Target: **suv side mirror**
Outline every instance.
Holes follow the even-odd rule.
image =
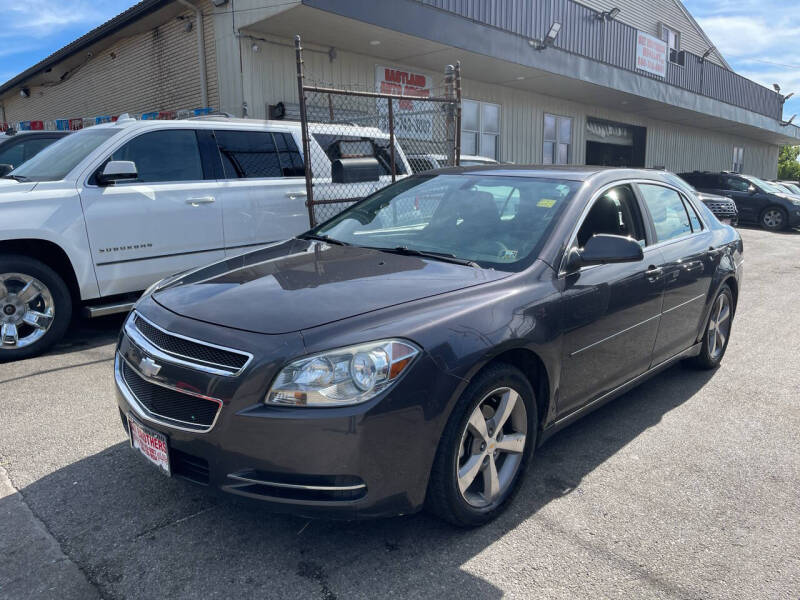
[[[756,187],[755,186],[751,184],[750,186],[749,184],[748,190],[749,194],[753,195],[758,191]]]
[[[13,165],[9,164],[0,164],[0,177],[4,177],[14,169]]]
[[[584,266],[598,264],[630,262],[636,262],[643,259],[643,251],[638,242],[629,237],[607,234],[595,234],[582,249],[573,248],[570,253],[567,264],[568,270],[572,271]]]
[[[109,161],[97,176],[97,180],[100,185],[107,185],[119,181],[138,179],[138,171],[134,162],[130,161]]]

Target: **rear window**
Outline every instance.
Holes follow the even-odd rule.
[[[373,157],[377,159],[381,170],[380,175],[391,175],[391,150],[388,139],[330,134],[313,134],[314,138],[332,162],[341,158],[354,157]],[[395,174],[400,175],[406,174],[406,169],[397,151],[395,157]]]
[[[216,130],[215,133],[226,179],[251,178],[300,177],[304,174],[303,159],[292,136],[284,132],[244,131]]]

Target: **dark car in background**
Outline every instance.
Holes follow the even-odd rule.
[[[729,197],[701,192],[697,192],[697,196],[710,210],[720,222],[736,227],[738,224],[738,210],[735,202]]]
[[[0,176],[4,176],[12,170],[31,158],[46,147],[70,133],[66,131],[23,131],[17,132],[13,131],[0,134]]]
[[[697,171],[678,174],[699,191],[731,197],[736,204],[740,222],[757,224],[766,229],[776,231],[800,225],[800,196],[792,195],[770,183],[752,176],[729,172],[706,172]]]
[[[721,224],[693,194],[672,184],[664,172],[628,169],[495,166],[441,170],[409,177],[373,194],[322,225],[298,237],[163,280],[147,290],[124,325],[114,361],[120,415],[134,448],[165,473],[267,503],[272,509],[349,518],[406,514],[424,507],[460,527],[480,525],[497,515],[512,497],[535,449],[556,431],[679,360],[688,360],[700,368],[716,368],[725,353],[738,298],[743,246],[737,230]],[[515,199],[498,207],[498,198]]]

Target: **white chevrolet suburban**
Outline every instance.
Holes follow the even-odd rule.
[[[78,306],[90,317],[129,310],[141,291],[163,277],[304,232],[309,227],[300,124],[219,117],[170,121],[139,121],[123,115],[116,123],[95,126],[66,136],[5,176],[0,185],[0,363],[40,354],[63,336]],[[387,134],[377,129],[342,125],[325,125],[327,144],[332,136],[374,142],[377,166],[371,185],[375,191],[391,182]],[[349,198],[346,187],[331,181],[331,151],[319,145],[320,135],[311,135],[310,150],[315,182],[328,182],[322,189],[333,198]],[[412,172],[400,145],[395,145],[395,170],[399,178]]]

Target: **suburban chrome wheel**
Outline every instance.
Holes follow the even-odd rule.
[[[55,317],[55,304],[50,290],[37,278],[19,273],[0,273],[0,351],[20,349],[34,344],[46,334],[52,325]]]
[[[731,306],[729,298],[727,294],[720,294],[717,299],[713,307],[709,321],[707,336],[708,336],[707,345],[710,358],[714,361],[719,360],[725,349],[725,345],[730,333],[731,325]]]
[[[770,229],[782,229],[784,225],[784,213],[779,209],[773,208],[766,210],[762,217],[762,222],[764,226]]]
[[[526,441],[528,420],[525,404],[517,391],[504,387],[489,392],[475,407],[462,434],[457,462],[457,477],[460,493],[468,504],[477,508],[487,507],[499,500],[513,483],[521,463]]]

